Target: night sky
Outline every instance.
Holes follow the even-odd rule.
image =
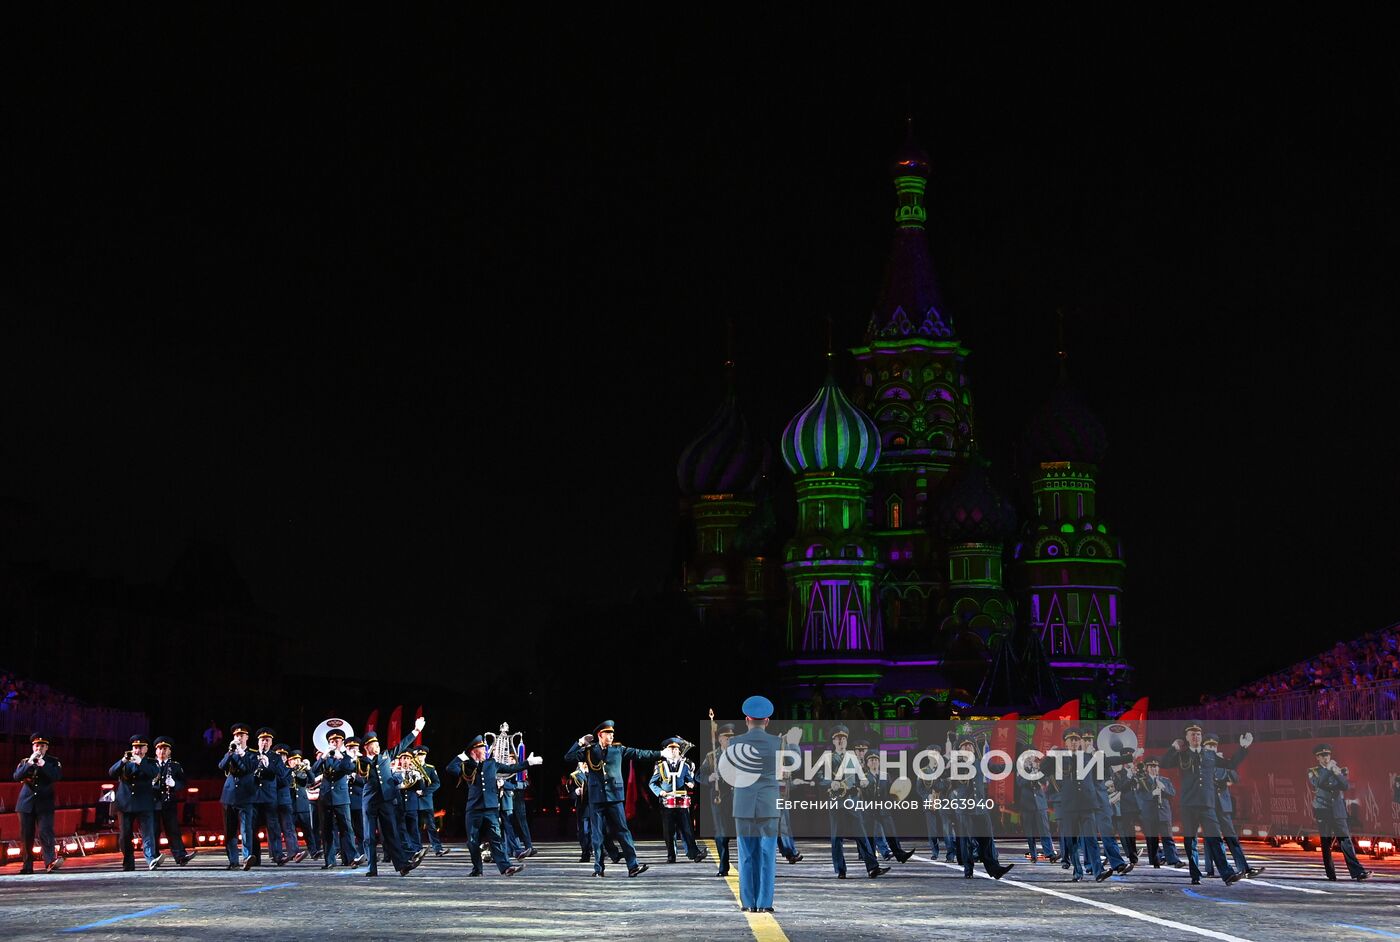
[[[486,24],[475,16],[393,22],[331,10],[298,22],[270,14],[182,21],[44,19],[6,30],[24,49],[8,97],[0,428],[0,495],[33,508],[42,523],[13,553],[136,583],[161,581],[191,536],[226,542],[261,609],[354,644],[384,628],[447,641],[449,654],[499,644],[504,630],[537,623],[552,600],[615,603],[660,592],[672,578],[676,458],[722,397],[725,321],[733,319],[743,408],[772,441],[819,385],[828,316],[840,346],[858,343],[879,285],[895,205],[887,168],[908,114],[933,163],[928,231],[947,306],[971,355],[979,440],[1005,488],[1017,487],[1013,442],[1056,378],[1055,309],[1064,309],[1070,374],[1109,432],[1100,507],[1129,554],[1125,639],[1143,691],[1164,704],[1223,689],[1400,618],[1395,375],[1400,86],[1392,57],[1364,48],[1365,23],[1260,23],[932,22],[878,35],[839,14],[631,32],[629,23]]]

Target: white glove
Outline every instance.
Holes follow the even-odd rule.
[[[1134,759],[1140,758],[1144,755],[1145,749],[1139,748],[1134,751],[1133,755]]]
[[[1239,740],[1241,747],[1248,748],[1254,740],[1252,732],[1246,732],[1240,736]]]
[[[577,744],[581,747],[588,745],[586,741],[588,737],[584,736],[580,737]]]
[[[574,789],[575,796],[576,795],[582,795],[583,789],[580,787]]]
[[[528,765],[533,766],[537,766],[542,764],[543,760],[544,759],[532,753],[528,755],[527,760]]]
[[[718,773],[711,773],[708,778],[709,783],[714,783],[718,781]]]
[[[415,732],[421,732],[424,728],[426,724],[425,718],[420,716],[416,719],[414,727]]]
[[[167,786],[173,787],[175,784],[172,776],[167,775],[165,782]]]
[[[465,751],[458,754],[459,759],[464,762],[467,760],[468,756]]]

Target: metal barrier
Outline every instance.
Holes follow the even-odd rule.
[[[1299,735],[1362,735],[1393,732],[1400,728],[1400,680],[1393,679],[1354,687],[1343,687],[1294,692],[1259,698],[1223,701],[1194,706],[1151,711],[1152,720],[1229,721],[1284,724]]]

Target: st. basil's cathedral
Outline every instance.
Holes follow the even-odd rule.
[[[678,467],[682,512],[693,529],[681,576],[686,595],[703,622],[740,617],[779,635],[781,699],[785,715],[801,719],[860,716],[869,720],[1036,713],[1078,696],[1086,718],[1122,704],[1130,679],[1122,635],[1124,564],[1121,543],[1096,504],[1097,476],[1108,445],[1104,428],[1064,377],[1030,418],[1017,448],[1030,493],[1019,495],[1025,514],[994,482],[977,442],[974,383],[953,316],[940,297],[925,231],[929,157],[909,138],[891,163],[895,196],[894,231],[885,275],[861,343],[844,363],[829,352],[826,379],[773,443],[755,434],[737,401],[731,361],[728,394],[709,424],[683,451]],[[785,542],[776,530],[775,451],[792,477],[791,533]]]

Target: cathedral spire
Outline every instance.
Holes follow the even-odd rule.
[[[944,314],[925,233],[928,214],[924,200],[931,169],[929,155],[914,141],[911,115],[906,120],[906,138],[895,153],[890,170],[896,197],[894,237],[881,291],[866,331],[865,344],[921,338],[942,341],[956,341],[952,320]]]

